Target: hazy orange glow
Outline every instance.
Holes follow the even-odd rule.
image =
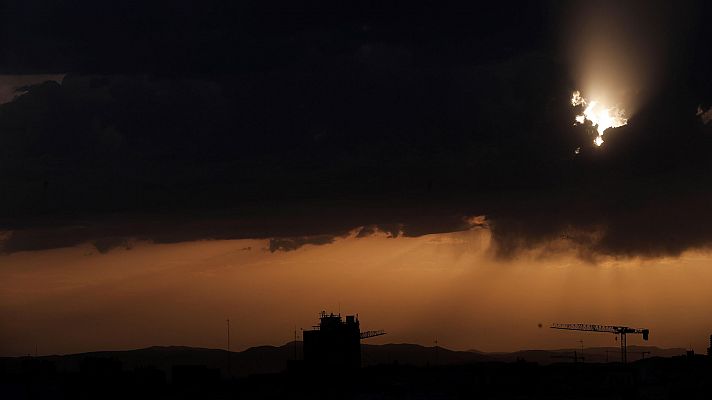
[[[622,126],[627,124],[627,119],[624,110],[614,107],[609,107],[602,104],[596,100],[587,101],[584,97],[582,97],[579,91],[574,91],[572,95],[571,103],[573,107],[581,106],[585,107],[583,113],[575,117],[576,124],[582,124],[587,120],[591,122],[596,129],[598,134],[593,141],[596,146],[600,146],[604,143],[603,136],[606,129]]]
[[[130,250],[116,250],[100,255],[91,246],[0,255],[0,355],[15,355],[34,352],[36,344],[41,354],[136,348],[155,345],[182,345],[224,348],[224,320],[229,317],[233,323],[232,342],[234,350],[262,344],[282,344],[292,339],[294,327],[310,328],[320,310],[360,314],[364,329],[386,329],[389,335],[373,339],[372,343],[405,342],[431,345],[435,337],[446,348],[494,351],[578,346],[576,340],[583,339],[587,345],[616,345],[611,335],[580,334],[564,335],[537,326],[562,321],[621,324],[651,328],[651,345],[666,347],[694,346],[703,352],[710,329],[708,305],[712,303],[710,254],[689,253],[678,259],[606,261],[594,266],[575,258],[573,250],[552,254],[543,250],[525,254],[507,263],[493,259],[488,229],[476,227],[469,231],[409,238],[387,238],[385,233],[363,238],[352,236],[324,246],[307,246],[291,252],[268,252],[265,240],[205,241],[162,245],[142,243]]]

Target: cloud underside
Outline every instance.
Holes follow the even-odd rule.
[[[543,249],[547,251],[576,250],[581,258],[593,260],[600,256],[629,257],[676,256],[689,249],[704,249],[712,243],[712,213],[709,208],[712,196],[704,191],[677,192],[671,183],[656,182],[655,188],[631,188],[634,194],[614,190],[591,193],[583,189],[578,193],[555,193],[526,197],[521,193],[509,193],[491,203],[483,201],[475,207],[458,204],[425,204],[428,200],[406,211],[398,206],[368,212],[361,206],[340,206],[298,207],[285,205],[278,218],[267,214],[254,216],[236,215],[236,210],[214,212],[209,216],[180,214],[170,215],[116,216],[99,220],[86,219],[77,224],[56,223],[52,226],[27,226],[7,232],[0,238],[3,253],[48,249],[90,243],[100,252],[107,252],[115,248],[130,249],[135,241],[150,241],[156,243],[172,243],[199,240],[224,239],[267,239],[267,251],[292,251],[307,245],[328,245],[346,236],[365,237],[384,231],[388,237],[409,237],[466,230],[475,227],[488,229],[493,237],[492,245],[496,255],[504,259],[516,256],[521,251]],[[477,211],[490,210],[490,214],[473,224],[471,216]],[[675,182],[674,186],[692,187],[700,182]],[[242,208],[241,213],[251,213]]]

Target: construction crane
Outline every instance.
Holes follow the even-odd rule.
[[[360,339],[365,339],[377,336],[385,335],[387,333],[383,330],[370,330],[372,331],[368,331],[360,332]]]
[[[554,323],[550,328],[554,329],[571,330],[609,333],[617,334],[620,338],[621,356],[621,362],[625,364],[627,361],[627,351],[626,334],[641,334],[644,340],[648,341],[649,333],[649,329],[629,328],[631,327],[588,324],[562,324]]]

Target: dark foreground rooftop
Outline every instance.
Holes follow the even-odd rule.
[[[0,374],[0,391],[2,399],[48,398],[59,399],[92,398],[125,399],[144,398],[159,399],[192,398],[206,399],[217,398],[282,399],[293,398],[404,399],[456,399],[460,398],[513,399],[663,399],[693,398],[708,399],[712,389],[712,358],[705,356],[654,357],[625,365],[618,363],[557,363],[546,365],[523,361],[508,362],[496,361],[467,362],[445,365],[415,365],[398,362],[369,366],[353,371],[312,371],[294,363],[288,371],[235,377],[221,376],[220,369],[198,364],[174,364],[168,371],[149,364],[126,367],[119,359],[94,354],[83,355],[73,370],[57,368],[57,360],[46,358],[25,358],[12,363],[4,362]]]

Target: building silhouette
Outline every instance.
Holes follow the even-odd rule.
[[[319,324],[309,331],[303,331],[303,346],[304,362],[308,368],[323,369],[356,369],[361,367],[361,348],[360,343],[361,339],[377,336],[385,334],[385,331],[371,331],[361,332],[358,317],[353,315],[347,315],[344,320],[340,314],[328,313],[321,311]]]

